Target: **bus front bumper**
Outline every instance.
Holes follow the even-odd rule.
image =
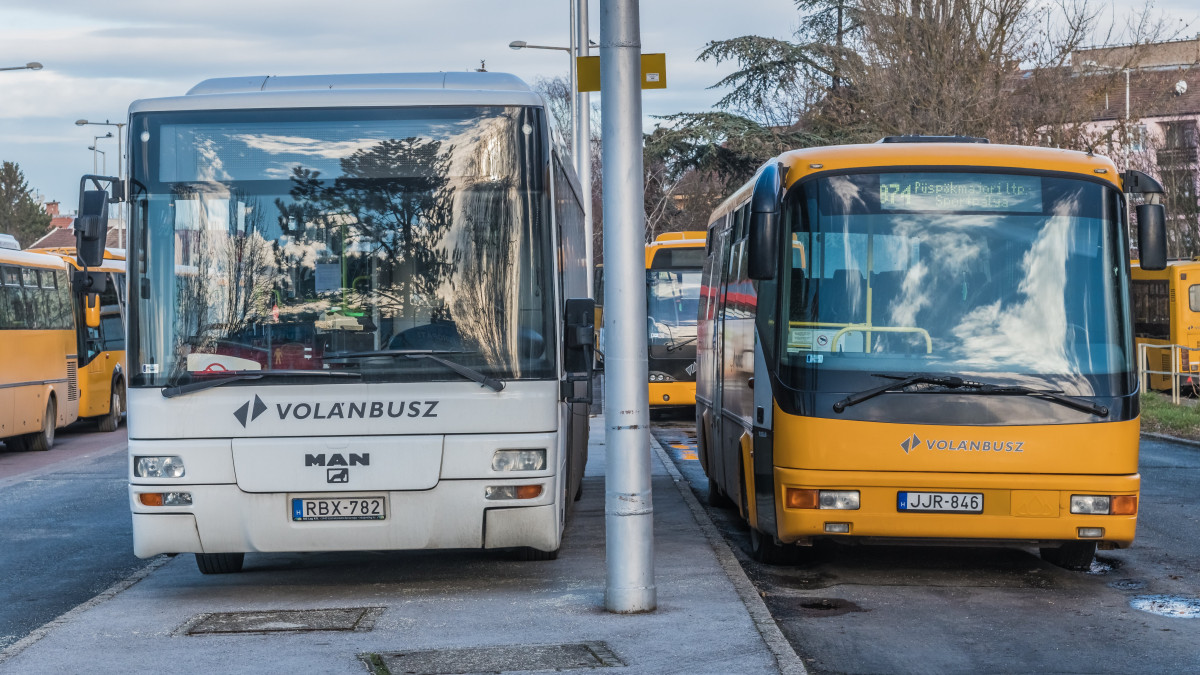
[[[541,497],[521,500],[487,500],[484,496],[486,486],[512,482],[492,480],[442,480],[433,489],[420,491],[358,491],[351,493],[249,493],[232,484],[206,485],[171,485],[170,491],[190,493],[193,502],[189,507],[147,507],[140,502],[140,494],[164,491],[163,485],[129,485],[133,525],[134,554],[143,558],[163,553],[309,552],[322,551],[399,550],[465,548],[497,548],[527,546],[546,551],[556,550],[560,543],[556,479],[547,476]],[[303,497],[387,497],[385,520],[293,521],[291,499]]]
[[[696,384],[693,380],[692,382],[665,382],[661,383],[653,382],[649,383],[649,406],[694,406],[696,402],[695,398]]]
[[[1093,539],[1104,547],[1126,548],[1134,541],[1137,515],[1071,514],[1071,495],[1138,496],[1141,476],[989,474],[823,471],[776,468],[775,493],[778,539],[785,543],[809,543],[816,537],[882,540],[984,541],[1019,544],[1044,544]],[[900,492],[982,494],[982,513],[962,513],[901,511],[898,504]],[[859,492],[859,509],[788,508],[786,499],[789,488]],[[1104,530],[1098,537],[1096,527]]]

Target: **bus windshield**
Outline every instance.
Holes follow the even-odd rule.
[[[1123,201],[1117,192],[1096,182],[1041,175],[920,171],[825,176],[792,188],[784,203],[785,228],[791,239],[781,278],[781,378],[790,388],[851,391],[887,383],[879,374],[942,373],[996,382],[1047,385],[1077,395],[1122,395],[1132,391],[1127,272],[1121,256],[1125,246],[1120,217]]]
[[[461,376],[432,360],[405,356],[431,352],[497,379],[552,378],[555,358],[551,298],[552,264],[543,189],[545,155],[539,110],[507,106],[441,106],[400,108],[235,110],[143,113],[132,115],[129,363],[134,387],[174,385],[246,370],[350,370],[361,377],[330,382],[459,381]],[[288,378],[263,378],[256,385],[287,383]]]

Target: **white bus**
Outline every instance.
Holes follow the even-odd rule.
[[[137,101],[130,107],[129,390],[129,488],[136,555],[193,552],[202,573],[239,572],[246,553],[454,548],[513,548],[525,559],[553,559],[560,547],[568,507],[579,493],[586,456],[592,324],[578,183],[542,98],[512,75],[493,73],[400,74],[229,78],[206,80],[181,97]]]

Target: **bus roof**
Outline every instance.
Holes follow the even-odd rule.
[[[1119,190],[1122,184],[1116,167],[1108,157],[1071,150],[1022,146],[967,143],[874,143],[870,144],[814,147],[786,152],[764,164],[780,163],[785,170],[784,189],[812,174],[858,168],[899,167],[910,169],[925,166],[947,166],[1007,168],[1075,173],[1105,180]],[[733,210],[749,198],[757,176],[752,178],[714,210],[709,223]]]
[[[339,107],[383,107],[417,105],[504,105],[543,106],[543,99],[518,77],[506,73],[438,72],[434,73],[397,73],[288,76],[259,76],[216,78],[202,81],[182,96],[138,100],[131,104],[129,112],[270,108]]]
[[[62,258],[56,255],[26,251],[15,251],[7,249],[0,249],[0,264],[10,264],[34,267],[65,269],[67,265]]]
[[[645,251],[645,261],[646,269],[650,269],[657,252],[665,249],[688,248],[701,248],[705,246],[706,232],[700,231],[685,231],[681,232],[664,233],[657,236],[654,241],[647,245]]]

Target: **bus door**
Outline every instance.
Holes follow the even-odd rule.
[[[88,327],[81,316],[77,316],[78,326],[83,338],[80,347],[80,362],[86,366],[84,381],[86,405],[80,411],[81,418],[107,414],[111,401],[112,375],[120,357],[118,352],[124,349],[124,328],[116,291],[115,274],[107,273],[106,278],[106,287],[100,295],[101,321],[98,327]]]
[[[736,444],[741,434],[741,427],[729,418],[729,387],[736,375],[738,341],[733,333],[738,329],[734,308],[730,295],[737,292],[737,272],[739,261],[735,244],[739,241],[744,230],[743,218],[745,209],[740,209],[730,214],[730,225],[721,241],[721,284],[717,317],[717,343],[715,351],[717,385],[714,403],[714,438],[717,444],[720,461],[715,468],[719,479],[729,497],[739,503],[741,488],[738,460],[741,453],[725,451]]]

